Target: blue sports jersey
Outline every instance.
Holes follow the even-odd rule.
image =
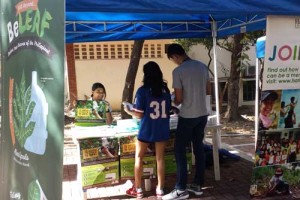
[[[156,142],[161,141],[168,140],[170,136],[169,124],[171,104],[171,96],[169,92],[165,91],[161,97],[153,97],[151,94],[151,89],[146,87],[140,87],[136,94],[135,101],[133,106],[135,111],[143,113],[144,115],[140,123],[140,127],[138,135],[138,139],[145,141],[152,142]]]

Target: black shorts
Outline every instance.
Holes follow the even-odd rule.
[[[137,140],[144,143],[149,143],[147,144],[152,143],[152,142],[147,141],[139,139]]]

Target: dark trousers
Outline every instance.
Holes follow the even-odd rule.
[[[179,117],[178,122],[175,141],[175,147],[174,145],[177,170],[177,175],[175,188],[180,190],[186,189],[187,179],[188,174],[187,169],[186,147],[192,143],[193,145],[193,152],[195,156],[196,172],[195,171],[194,183],[199,185],[203,185],[204,181],[205,159],[203,140],[204,138],[204,131],[207,121],[207,116],[203,116],[195,118],[185,118]]]

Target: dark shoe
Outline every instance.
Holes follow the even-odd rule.
[[[201,190],[201,186],[196,184],[187,184],[187,191],[191,192],[198,196],[202,195],[203,193]]]

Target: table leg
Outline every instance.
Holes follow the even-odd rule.
[[[212,139],[213,153],[214,168],[215,180],[220,180],[220,172],[219,155],[220,139],[221,132],[220,128],[215,128],[217,129],[213,129]]]
[[[87,190],[85,188],[83,191],[83,200],[87,200]]]

